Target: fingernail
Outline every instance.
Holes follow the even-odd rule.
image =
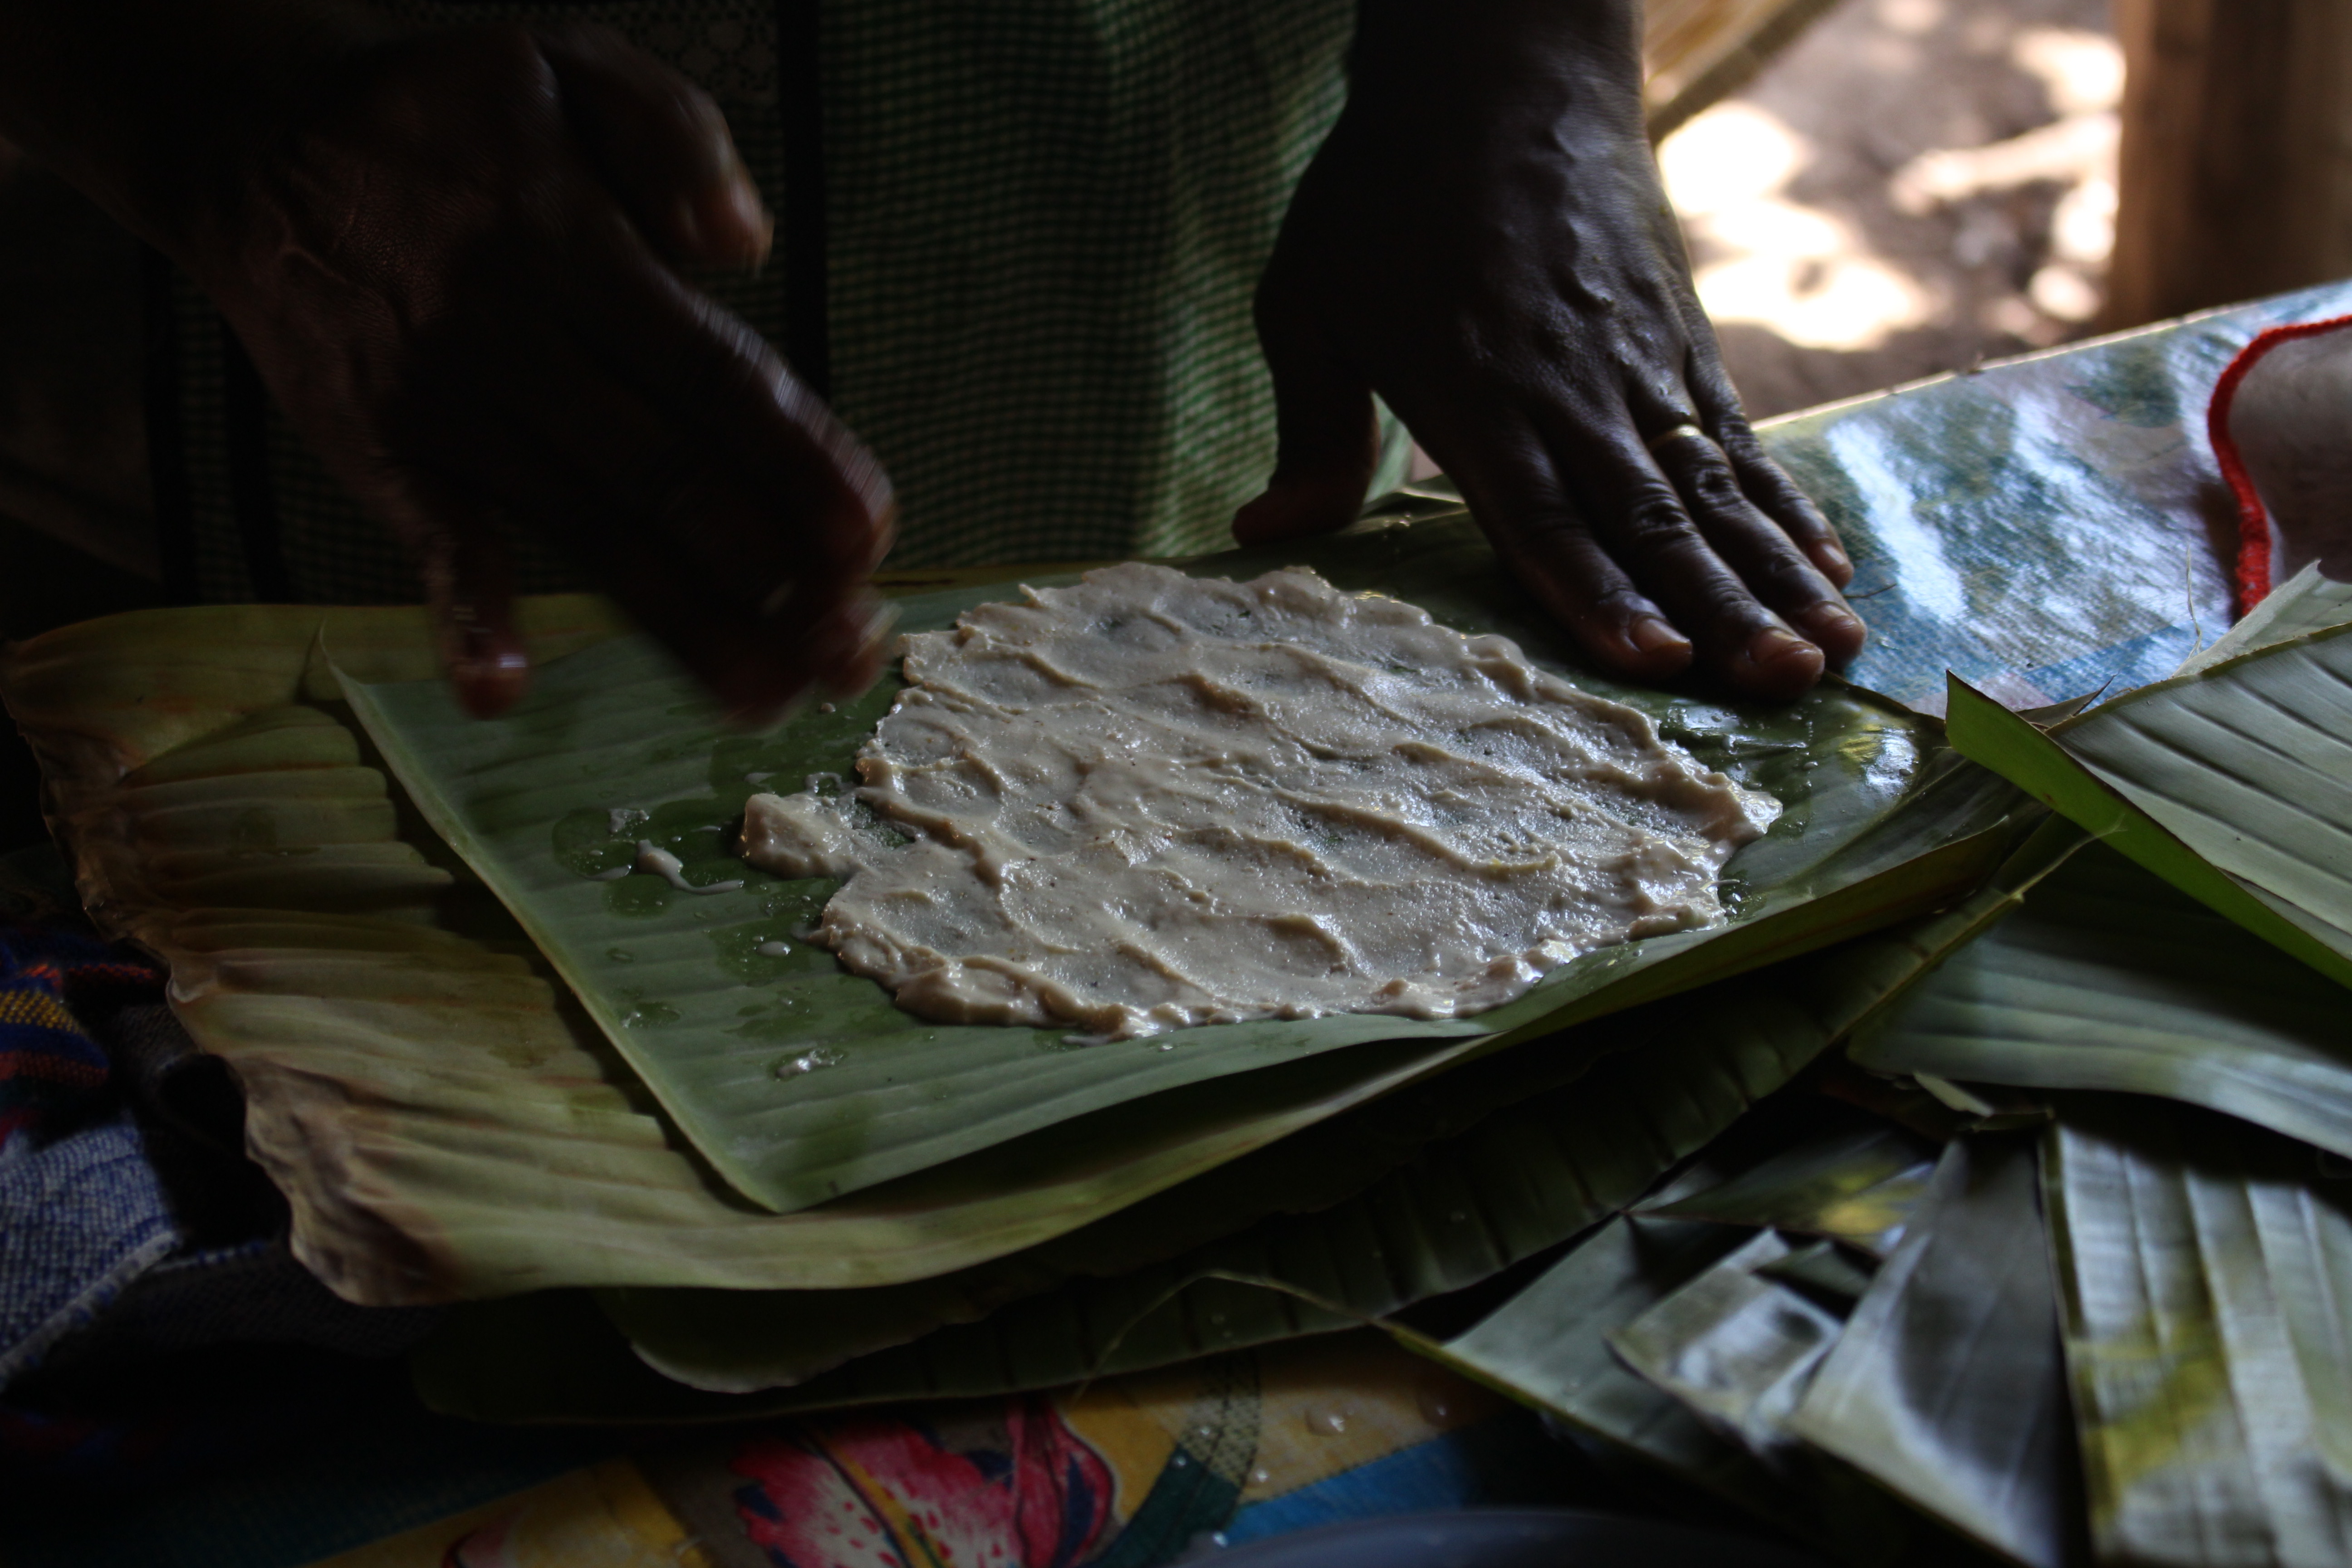
[[[885,642],[898,617],[895,607],[876,597],[862,595],[835,613],[821,635],[816,658],[821,679],[833,697],[855,697],[868,689],[879,675]]]
[[[449,674],[465,709],[476,718],[488,719],[500,716],[514,706],[527,689],[530,671],[527,657],[510,647],[493,650],[479,647],[482,637],[470,628],[466,637],[467,650],[455,663]]]
[[[470,657],[466,664],[469,678],[486,680],[513,680],[527,675],[530,664],[525,655],[508,647],[484,656]]]
[[[1687,654],[1690,646],[1687,639],[1667,623],[1654,616],[1643,616],[1635,620],[1625,631],[1626,641],[1642,656],[1650,657],[1669,653]]]
[[[1864,624],[1851,609],[1842,605],[1824,601],[1811,605],[1793,617],[1799,627],[1826,652],[1832,646],[1857,642],[1866,635]]]
[[[690,209],[689,230],[696,258],[708,263],[730,262],[755,268],[767,258],[772,239],[773,222],[748,178],[738,178],[702,190]]]
[[[1822,654],[1817,647],[1784,628],[1769,627],[1756,633],[1746,646],[1745,656],[1750,663],[1760,668],[1769,668],[1801,661],[1811,663],[1817,671],[1822,662]]]
[[[755,267],[767,258],[772,244],[774,223],[754,187],[745,179],[731,186],[730,200],[735,216],[743,233],[751,238],[750,264]]]
[[[448,613],[448,621],[458,636],[453,674],[468,680],[491,680],[512,679],[528,672],[528,656],[519,647],[499,638],[494,630],[468,603],[453,605]]]
[[[896,543],[897,520],[897,506],[893,502],[885,508],[867,534],[867,547],[862,568],[855,574],[861,577],[869,577],[882,566]]]
[[[1842,574],[1850,574],[1853,569],[1850,558],[1839,543],[1830,539],[1814,542],[1810,552],[1816,566],[1826,574],[1835,576]]]

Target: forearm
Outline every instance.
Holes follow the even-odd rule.
[[[131,229],[173,253],[238,199],[239,174],[252,151],[309,96],[322,89],[352,51],[385,30],[368,11],[336,0],[0,0],[0,132],[73,182]]]

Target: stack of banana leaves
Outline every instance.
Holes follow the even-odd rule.
[[[513,716],[468,721],[438,684],[421,612],[254,606],[148,612],[69,628],[14,650],[5,690],[47,769],[50,810],[95,918],[168,961],[178,1016],[244,1086],[249,1147],[290,1201],[298,1255],[339,1293],[362,1304],[459,1303],[414,1363],[433,1406],[494,1421],[685,1421],[1047,1387],[1281,1340],[1370,1326],[1843,1560],[2311,1563],[2352,1561],[2352,634],[2343,592],[2300,579],[2180,676],[2074,710],[2013,713],[1955,680],[1942,721],[1836,679],[1787,707],[1619,687],[1576,666],[1457,507],[1424,500],[1311,547],[1189,563],[1233,578],[1303,559],[1345,588],[1395,593],[1463,631],[1502,631],[1578,684],[1644,710],[1669,738],[1786,808],[1726,869],[1722,922],[1586,953],[1494,1012],[1437,1022],[1360,1015],[1215,1026],[1103,1044],[1049,1029],[924,1023],[808,940],[833,884],[767,877],[728,854],[729,826],[755,790],[847,771],[896,684],[757,733],[730,731],[647,643],[585,597],[525,605],[541,678]],[[901,626],[937,629],[1006,583],[899,577]],[[645,840],[677,857],[674,876],[624,875]]]

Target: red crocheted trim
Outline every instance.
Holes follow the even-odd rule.
[[[2208,409],[2209,437],[2223,479],[2234,497],[2239,516],[2239,536],[2234,574],[2235,595],[2234,616],[2242,616],[2272,591],[2272,554],[2268,516],[2228,428],[2230,410],[2239,385],[2256,363],[2280,343],[2352,325],[2352,314],[2270,328],[2258,334],[2235,356],[2218,380]]]

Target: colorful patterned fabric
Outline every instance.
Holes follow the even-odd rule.
[[[377,0],[393,14],[433,25],[499,18],[591,20],[615,27],[712,93],[779,222],[778,257],[759,274],[697,277],[696,282],[785,351],[877,453],[899,487],[901,567],[1193,553],[1226,543],[1231,513],[1264,483],[1275,456],[1271,385],[1250,321],[1250,297],[1295,184],[1340,109],[1356,1],[997,0],[978,7],[961,0]],[[417,579],[398,545],[340,490],[275,409],[204,296],[159,267],[149,289],[173,411],[158,433],[158,496],[170,585],[194,600],[363,603],[415,601]],[[568,561],[540,540],[513,536],[520,587],[537,592],[582,586]],[[1402,480],[1410,446],[1391,420],[1376,494]],[[821,68],[779,47],[780,32],[815,25]],[[819,190],[789,184],[821,167]],[[794,118],[814,93],[822,116]]]
[[[868,1559],[886,1563],[1015,1563],[1026,1568],[1073,1568],[1087,1559],[1112,1524],[1113,1475],[1105,1459],[1068,1426],[1049,1399],[1028,1397],[1010,1400],[985,1442],[964,1447],[919,1415],[882,1414],[754,1438],[740,1447],[729,1467],[747,1482],[735,1492],[746,1540],[777,1563],[797,1568]]]
[[[68,1007],[68,988],[87,996],[99,990],[154,992],[163,978],[154,967],[129,959],[110,945],[65,931],[33,927],[0,928],[0,1159],[17,1135],[37,1136],[44,1124],[53,1129],[103,1087],[109,1075],[106,1058]]]
[[[58,1339],[94,1317],[132,1280],[170,1254],[183,1238],[137,1126],[110,1085],[108,1059],[74,1014],[72,1005],[159,993],[161,973],[110,946],[68,930],[25,925],[0,926],[0,1388],[37,1363]]]
[[[1529,1503],[1591,1505],[1612,1495],[1579,1453],[1551,1441],[1533,1416],[1372,1333],[1355,1333],[1277,1345],[1070,1390],[941,1406],[911,1406],[758,1424],[688,1444],[642,1440],[637,1457],[597,1465],[320,1563],[318,1568],[1157,1568],[1226,1542],[1346,1519],[1419,1510]],[[110,1555],[92,1555],[75,1568],[109,1568]]]

